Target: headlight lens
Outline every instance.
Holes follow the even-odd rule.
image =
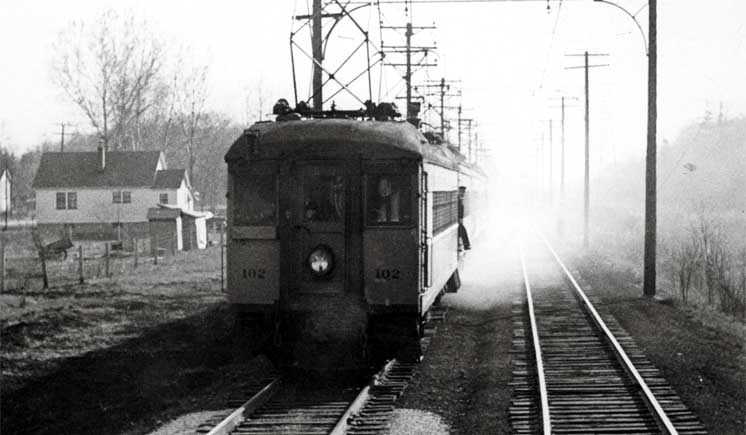
[[[320,277],[328,275],[334,269],[334,256],[332,251],[327,245],[319,245],[312,250],[308,257],[307,262],[308,267],[315,276]]]

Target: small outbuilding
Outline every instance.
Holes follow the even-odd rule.
[[[177,208],[158,207],[148,209],[147,216],[148,220],[152,254],[154,255],[166,252],[174,255],[177,250],[181,250],[183,245],[181,210]]]
[[[212,217],[212,213],[208,212],[184,211],[178,207],[162,204],[148,210],[148,219],[150,228],[151,245],[154,253],[158,249],[167,251],[172,254],[180,250],[205,249],[207,245],[207,230],[206,221]]]
[[[207,246],[207,221],[212,218],[212,213],[208,212],[182,211],[181,215],[182,221],[182,228],[183,250],[200,249],[205,249]]]

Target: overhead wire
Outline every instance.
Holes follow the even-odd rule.
[[[546,72],[550,61],[553,48],[554,41],[562,8],[563,0],[560,0],[551,35],[549,47],[547,51],[540,81],[539,90],[543,89]]]

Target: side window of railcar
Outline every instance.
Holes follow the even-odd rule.
[[[344,198],[345,189],[344,182],[344,177],[337,175],[308,175],[304,177],[304,199],[303,220],[309,222],[339,222],[343,220],[345,207]]]
[[[410,175],[368,174],[367,179],[367,224],[372,226],[379,225],[383,226],[390,225],[407,225],[412,223],[412,205],[411,200],[412,180]]]
[[[234,225],[239,226],[271,226],[275,225],[276,207],[276,179],[274,175],[268,175],[244,174],[234,178],[235,182],[233,206],[233,213]]]

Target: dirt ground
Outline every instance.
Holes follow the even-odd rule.
[[[217,248],[204,251],[181,254],[156,266],[148,263],[127,276],[91,282],[85,285],[2,295],[0,362],[2,366],[2,403],[0,432],[4,434],[26,433],[143,434],[190,433],[205,417],[204,411],[223,409],[242,384],[267,373],[271,364],[261,359],[237,361],[230,337],[231,322],[220,288]],[[444,296],[442,303],[448,309],[446,322],[440,325],[422,365],[398,404],[391,432],[395,434],[509,434],[508,408],[511,395],[511,311],[514,301],[522,299],[520,268],[511,237],[498,237],[486,243],[476,242],[464,266],[462,291]],[[715,313],[668,305],[641,298],[637,279],[633,272],[604,261],[579,260],[581,277],[604,308],[614,314],[666,376],[688,406],[697,413],[712,434],[746,434],[744,326]]]
[[[443,433],[464,434],[499,434],[510,433],[508,410],[510,399],[511,362],[509,352],[512,340],[512,302],[520,298],[521,285],[519,265],[511,255],[512,249],[503,249],[507,244],[513,245],[510,240],[502,238],[493,243],[473,243],[474,249],[468,253],[462,277],[462,288],[458,293],[445,295],[440,303],[447,308],[447,318],[438,330],[416,375],[397,405],[397,409],[407,411],[397,413],[392,424],[392,434],[405,435],[414,426],[429,425],[435,414],[443,423]]]
[[[0,415],[1,433],[75,433],[79,434],[124,433],[146,433],[185,413],[224,408],[237,386],[236,380],[247,377],[255,369],[234,362],[230,335],[232,323],[220,289],[218,247],[202,251],[188,252],[164,260],[157,266],[146,263],[126,276],[93,281],[82,286],[55,287],[45,291],[27,291],[2,295],[2,345],[0,349],[2,368],[2,410]]]

